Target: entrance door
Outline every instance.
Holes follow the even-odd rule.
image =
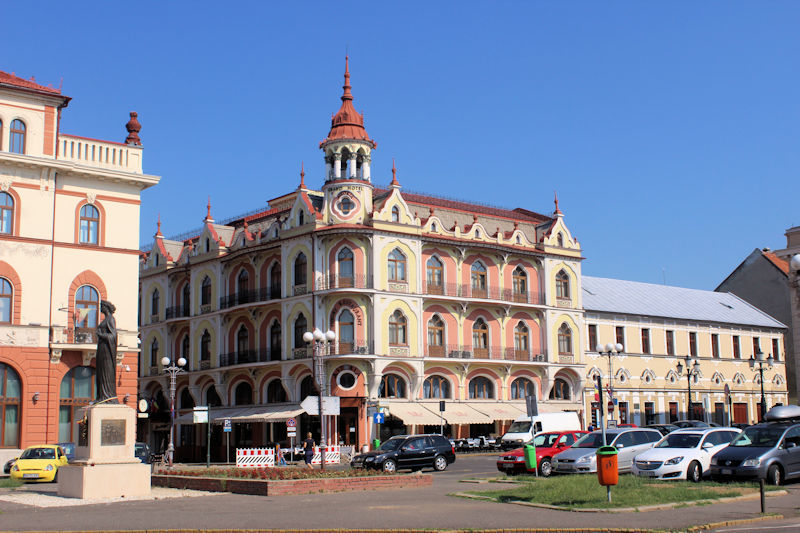
[[[748,423],[747,407],[747,403],[733,403],[733,423],[741,423],[745,424]]]
[[[358,428],[358,407],[342,407],[340,411],[338,427],[339,439],[346,445],[358,445],[359,441]]]

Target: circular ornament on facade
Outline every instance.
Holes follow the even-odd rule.
[[[339,218],[346,219],[353,217],[357,214],[360,206],[358,199],[351,193],[347,191],[340,192],[333,203],[333,211]]]
[[[337,384],[341,389],[345,390],[349,390],[355,387],[357,381],[357,377],[352,371],[346,370],[341,372],[337,376]]]

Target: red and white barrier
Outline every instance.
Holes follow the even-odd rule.
[[[341,450],[339,445],[332,445],[326,447],[326,453],[325,458],[326,464],[336,464],[340,463],[341,459]],[[321,454],[319,446],[315,446],[314,451],[314,455],[312,459],[311,464],[321,464]]]
[[[260,448],[240,449],[236,448],[236,468],[266,467],[271,468],[275,466],[275,450],[271,448]]]

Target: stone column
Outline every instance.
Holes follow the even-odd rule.
[[[342,157],[340,153],[335,153],[337,154],[333,154],[333,177],[336,179],[341,178],[341,166],[340,162]]]

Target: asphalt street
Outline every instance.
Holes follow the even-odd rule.
[[[566,529],[638,528],[679,530],[694,525],[757,517],[760,509],[758,500],[656,511],[618,514],[570,512],[472,500],[448,496],[452,492],[492,489],[497,487],[462,483],[463,478],[495,476],[495,455],[487,456],[461,456],[446,472],[434,473],[434,485],[424,488],[270,497],[217,493],[199,497],[42,508],[0,501],[0,530],[16,531],[37,530],[82,531],[112,529],[122,530],[195,529],[406,529],[426,528],[445,529],[551,528]],[[784,514],[788,520],[722,528],[727,533],[751,531],[760,533],[778,527],[777,531],[791,531],[793,527],[800,528],[800,482],[788,486],[789,496],[768,498],[768,511]],[[56,485],[26,485],[23,490],[57,492]]]

